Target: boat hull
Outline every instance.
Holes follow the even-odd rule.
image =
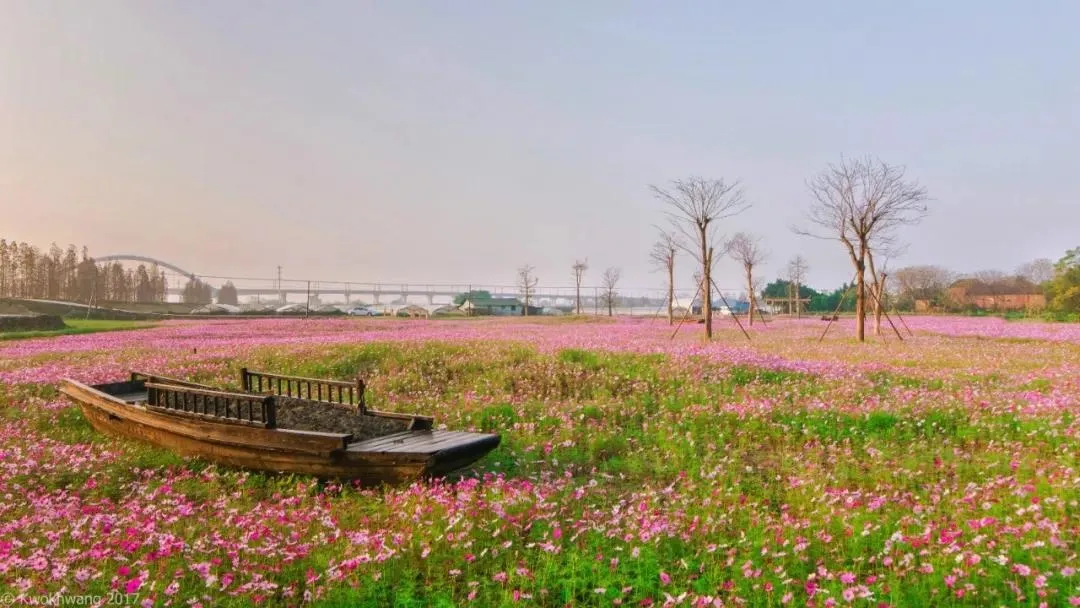
[[[275,429],[254,428],[152,412],[141,406],[124,402],[93,387],[70,380],[63,380],[60,391],[74,401],[94,428],[103,434],[135,440],[169,450],[186,457],[198,458],[226,466],[279,473],[291,473],[354,480],[364,485],[395,484],[433,475],[442,475],[475,462],[498,445],[498,436],[479,435],[466,445],[451,445],[439,450],[403,452],[363,449],[363,444],[349,444],[347,435]],[[434,437],[444,431],[409,431]]]

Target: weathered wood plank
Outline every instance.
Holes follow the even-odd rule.
[[[434,455],[446,450],[487,446],[493,442],[498,443],[498,435],[455,431],[406,431],[404,432],[352,444],[348,448],[350,452],[365,452],[379,454],[403,454]]]
[[[263,376],[269,378],[273,378],[285,380],[300,381],[304,382],[309,381],[314,381],[330,385],[349,387],[357,386],[355,382],[334,380],[325,380],[271,373],[257,371],[247,370],[248,375],[255,376]]]
[[[88,408],[95,408],[108,414],[136,424],[159,428],[171,433],[182,435],[210,444],[220,443],[254,449],[326,455],[343,449],[342,441],[337,438],[299,431],[282,432],[276,429],[256,428],[219,421],[208,421],[190,419],[180,416],[166,416],[155,413],[142,406],[125,404],[100,391],[72,380],[64,380],[61,385],[61,392],[84,407],[84,411]]]
[[[364,485],[376,485],[382,483],[399,483],[421,477],[427,471],[428,461],[403,458],[370,458],[363,454],[329,458],[323,455],[290,452],[256,451],[230,444],[208,444],[200,440],[170,432],[164,429],[134,424],[94,408],[86,408],[84,412],[91,424],[100,432],[146,442],[172,450],[184,456],[203,458],[223,465],[277,472],[290,472],[336,478],[357,479]]]
[[[146,381],[145,385],[148,392],[147,401],[148,405],[163,409],[169,409],[206,417],[219,417],[225,421],[234,421],[250,424],[258,424],[265,427],[272,428],[275,422],[275,405],[271,396],[255,396],[249,393],[234,393],[222,391],[200,389],[162,384]]]
[[[141,382],[145,381],[160,384],[167,384],[205,390],[218,390],[213,387],[208,385],[192,382],[161,375],[135,371],[131,371],[131,378],[133,382]]]

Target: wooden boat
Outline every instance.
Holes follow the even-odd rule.
[[[352,382],[313,379],[242,370],[241,377],[242,392],[228,392],[206,385],[158,375],[133,372],[128,380],[90,386],[70,379],[62,379],[60,391],[77,403],[91,424],[101,433],[139,440],[191,456],[225,465],[258,470],[307,474],[328,478],[355,479],[366,485],[401,482],[428,476],[439,476],[466,467],[490,452],[500,443],[500,435],[434,429],[431,416],[374,411],[366,407],[363,380]]]

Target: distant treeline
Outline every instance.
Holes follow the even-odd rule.
[[[80,250],[71,244],[65,251],[54,243],[47,252],[32,245],[0,239],[0,297],[61,300],[83,302],[162,302],[166,301],[167,285],[164,273],[155,266],[140,265],[134,269],[126,269],[119,262],[97,264],[84,247]],[[209,298],[208,287],[205,297]]]

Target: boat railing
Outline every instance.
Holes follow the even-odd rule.
[[[241,388],[248,393],[265,394],[353,406],[361,413],[367,412],[364,394],[365,383],[359,378],[353,381],[324,380],[254,371],[241,368]]]
[[[207,390],[217,390],[215,387],[162,375],[136,371],[132,371],[130,375],[132,382],[148,382],[163,385],[171,385],[183,387]]]
[[[176,414],[270,429],[276,427],[276,411],[273,397],[202,389],[150,382],[146,382],[147,394],[147,409],[169,414]]]

